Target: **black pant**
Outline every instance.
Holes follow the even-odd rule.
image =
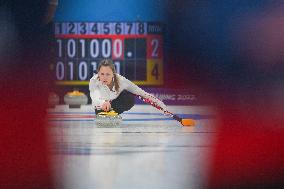
[[[135,102],[135,98],[134,95],[129,92],[124,90],[121,93],[117,98],[112,101],[111,102],[111,108],[116,112],[119,114],[124,113],[122,112],[127,111],[129,110],[133,107]],[[104,111],[102,110],[95,110],[95,113],[98,114],[98,113]]]

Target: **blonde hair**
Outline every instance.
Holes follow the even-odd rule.
[[[114,76],[114,80],[113,83],[114,81],[115,90],[118,91],[119,89],[118,79],[117,76],[116,72],[115,67],[112,60],[110,59],[102,59],[104,60],[100,61],[99,66],[98,64],[97,72],[99,72],[102,66],[108,67],[111,68],[112,71]]]

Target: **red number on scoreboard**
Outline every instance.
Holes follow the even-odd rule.
[[[112,59],[124,59],[124,40],[121,38],[116,38],[112,40]]]

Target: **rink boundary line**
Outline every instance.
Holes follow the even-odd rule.
[[[148,118],[146,119],[138,118],[136,119],[123,119],[121,120],[127,122],[138,121],[175,121],[171,118]],[[60,122],[69,121],[82,121],[80,122],[89,121],[95,121],[94,119],[96,118],[88,119],[64,119],[58,118],[56,119],[50,119],[47,121],[55,122],[62,121]],[[197,119],[192,117],[186,117],[190,119],[198,120],[211,119],[209,118],[201,118]]]
[[[149,118],[147,119],[122,119],[122,121],[130,122],[133,121],[161,121],[170,120],[174,120],[171,118]],[[59,119],[51,119],[48,121],[95,121],[94,119],[96,118],[90,119],[63,119],[57,118]]]
[[[72,120],[74,120],[75,122],[75,118],[79,119],[82,121],[94,121],[92,120],[96,118],[95,114],[74,114],[70,113],[66,114],[59,114],[53,113],[52,115],[48,115],[48,119],[51,120],[61,120],[67,119],[67,121]],[[186,118],[198,120],[209,119],[213,119],[217,117],[214,115],[206,114],[208,115],[196,114],[179,114],[177,115],[183,118]],[[150,121],[157,120],[172,120],[172,118],[167,117],[166,118],[164,114],[157,114],[155,115],[164,116],[161,118],[141,118],[127,119],[123,119],[123,121],[145,121],[152,120]],[[137,115],[147,115],[154,116],[154,114],[150,113],[134,113]],[[73,117],[74,119],[72,119]]]
[[[67,114],[65,115],[73,114],[77,114],[92,115],[97,115],[93,112],[49,112],[46,114]],[[149,114],[154,115],[165,115],[161,113],[153,113],[137,112],[130,112],[128,113],[123,113],[120,115],[125,115],[129,114],[136,115],[151,115]]]
[[[148,146],[150,145],[140,146],[122,145],[120,146],[110,146],[112,147],[106,146],[86,147],[67,146],[63,146],[52,149],[51,148],[51,152],[55,154],[76,155],[92,155],[94,154],[99,155],[103,155],[117,153],[132,153],[155,152],[164,151],[173,152],[177,150],[178,149],[182,149],[203,148],[211,148],[215,146],[211,145],[165,145],[167,146],[161,145],[154,145]],[[109,149],[116,150],[114,151],[109,151]]]
[[[48,112],[48,114],[60,114],[58,115],[62,114],[62,115],[66,114],[67,115],[74,114],[93,115],[97,115],[93,112]],[[155,115],[166,116],[162,113],[154,113],[138,112],[131,112],[127,113],[123,113],[120,115]],[[202,115],[200,114],[193,114],[187,113],[189,114],[176,114],[180,116],[187,115]],[[217,117],[213,114],[208,114],[205,116],[212,116],[213,118]]]

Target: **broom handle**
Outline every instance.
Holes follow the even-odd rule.
[[[166,115],[168,115],[177,121],[181,123],[182,123],[182,118],[181,118],[178,116],[166,110],[165,110],[160,106],[156,103],[147,98],[145,98],[139,95],[135,95],[144,102],[151,105],[159,110],[163,111]]]

